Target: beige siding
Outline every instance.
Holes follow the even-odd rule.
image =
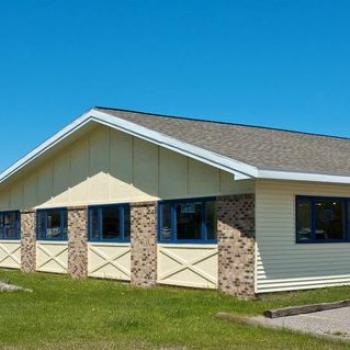
[[[97,126],[93,130],[81,137],[73,143],[48,156],[31,171],[23,171],[22,176],[11,184],[3,185],[0,189],[0,210],[11,209],[65,206],[119,202],[132,202],[171,198],[180,198],[249,192],[253,192],[253,184],[249,181],[234,181],[232,175],[139,139],[103,126]]]
[[[295,195],[342,196],[350,197],[350,186],[305,183],[299,182],[257,181],[256,186],[256,229],[257,235],[256,292],[264,292],[313,288],[343,284],[350,284],[350,243],[316,244],[295,244]]]

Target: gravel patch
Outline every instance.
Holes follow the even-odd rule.
[[[350,306],[338,309],[330,310],[312,313],[293,316],[283,317],[272,319],[261,316],[250,318],[263,326],[289,329],[317,335],[328,336],[349,340],[350,340]]]

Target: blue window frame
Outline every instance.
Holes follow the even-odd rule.
[[[0,239],[7,240],[16,240],[20,239],[20,212],[18,211],[3,211],[5,212],[0,212]]]
[[[118,242],[130,242],[130,206],[127,204],[114,204],[110,205],[90,206],[88,210],[89,241]]]
[[[326,197],[296,196],[296,218],[295,222],[296,228],[296,243],[320,243],[343,242],[348,242],[350,237],[349,233],[350,223],[350,198]]]
[[[198,198],[196,199],[170,200],[158,202],[158,238],[159,242],[184,243],[216,243],[216,211],[215,198]]]
[[[54,208],[52,209],[43,209],[37,210],[36,217],[36,222],[37,240],[67,240],[67,208]]]

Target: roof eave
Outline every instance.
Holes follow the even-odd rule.
[[[90,115],[92,110],[90,110],[83,114],[76,119],[72,122],[42,143],[12,165],[0,174],[0,184],[5,181],[13,175],[17,173],[27,165],[42,155],[50,149],[66,138],[85,125],[90,122],[91,118]]]
[[[262,179],[276,180],[295,181],[318,182],[340,184],[350,184],[350,176],[329,174],[316,173],[302,172],[292,171],[270,170],[266,169],[264,170],[259,170],[257,178]]]
[[[254,178],[257,173],[257,169],[252,166],[187,143],[181,141],[172,137],[168,136],[118,117],[109,115],[108,113],[102,112],[93,108],[76,119],[26,155],[0,174],[0,184],[5,181],[56,145],[88,123],[92,122],[96,122],[145,140],[202,162],[233,174],[236,180]]]
[[[188,143],[142,126],[119,117],[92,108],[37,147],[6,170],[0,174],[0,184],[8,179],[26,166],[85,125],[91,122],[102,124],[160,146],[197,160],[214,167],[228,172],[234,175],[234,180],[251,179],[261,179],[280,180],[303,181],[333,183],[350,184],[350,176],[342,176],[331,174],[308,173],[293,171],[286,171],[263,169],[259,169],[253,166]]]

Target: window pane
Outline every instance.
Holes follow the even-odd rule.
[[[18,213],[16,212],[9,212],[5,213],[1,213],[0,216],[0,238],[7,239],[14,239],[19,238],[19,227],[17,226],[18,218]]]
[[[68,215],[67,210],[63,210],[63,226],[62,239],[67,239],[68,235],[67,236],[68,230]]]
[[[161,204],[161,216],[162,220],[161,221],[160,236],[161,240],[170,240],[171,238],[171,205],[169,204]]]
[[[211,202],[207,202],[205,203],[206,207],[206,225],[207,239],[210,240],[215,240],[216,238],[216,228],[217,224],[216,217],[216,210],[215,203],[216,202],[212,201]]]
[[[343,238],[344,227],[343,226],[344,205],[343,201],[337,200],[318,200],[315,202],[316,228],[316,240],[342,240]]]
[[[129,206],[125,206],[124,209],[124,239],[128,241],[130,241],[130,208]]]
[[[311,224],[311,202],[306,200],[298,200],[297,202],[296,215],[296,226],[297,240],[300,241],[306,241],[311,240],[312,225]]]
[[[60,238],[61,234],[61,211],[59,210],[51,210],[47,211],[47,222],[46,237],[47,239],[51,239]]]
[[[4,216],[4,238],[8,238],[12,239],[16,238],[17,234],[16,229],[16,218],[17,216],[15,212],[11,212],[13,213],[5,213]]]
[[[201,238],[201,233],[202,211],[202,203],[192,202],[194,203],[181,203],[175,205],[176,211],[176,238],[179,240],[187,240],[191,239],[196,240]]]
[[[104,207],[106,208],[102,208],[102,239],[119,239],[120,237],[120,227],[119,208],[117,207]]]
[[[99,238],[98,223],[98,209],[96,208],[90,208],[90,237],[92,240],[96,240]]]
[[[3,238],[4,236],[4,216],[1,212],[0,214],[0,238]]]
[[[43,211],[39,211],[37,214],[37,231],[38,239],[40,240],[45,239],[46,218],[46,213]]]

